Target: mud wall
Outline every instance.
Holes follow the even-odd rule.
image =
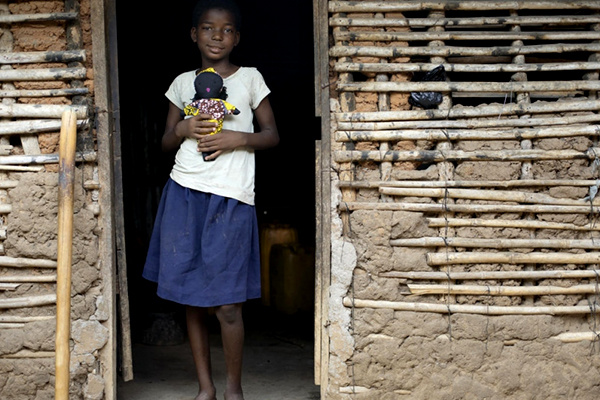
[[[0,272],[0,281],[7,285],[0,293],[0,399],[54,399],[54,368],[58,190],[58,163],[54,156],[58,153],[59,127],[16,133],[6,128],[0,142],[10,148],[3,158],[9,162],[19,156],[24,157],[18,167],[0,170],[0,182],[12,182],[0,192],[1,203],[10,207],[10,211],[2,215],[2,227],[6,232]],[[55,71],[55,78],[26,77],[3,78],[2,89],[16,94],[3,96],[1,126],[15,122],[30,122],[34,128],[41,125],[40,117],[18,113],[19,105],[33,104],[41,108],[52,105],[75,105],[92,110],[94,97],[92,47],[89,0],[75,1],[0,1],[0,16],[25,16],[26,21],[14,21],[1,24],[0,45],[4,54],[29,54],[37,52],[85,51],[84,60],[57,62],[3,62],[1,72],[26,69]],[[105,387],[103,374],[109,366],[103,365],[99,354],[109,340],[110,301],[105,299],[98,246],[102,235],[98,220],[100,213],[99,199],[98,165],[94,159],[96,141],[92,123],[84,123],[78,130],[77,148],[80,156],[85,153],[93,161],[77,163],[75,181],[74,225],[71,303],[71,330],[70,399],[103,399]],[[27,90],[85,89],[75,94],[41,94],[29,96]],[[54,15],[49,20],[34,22],[30,20],[45,15]],[[80,124],[94,117],[90,114],[80,117]],[[64,12],[75,13],[73,17],[56,16]],[[60,118],[60,114],[42,119]],[[41,164],[32,160],[45,158]]]
[[[598,58],[593,44],[598,31],[597,10],[578,5],[538,4],[538,9],[480,2],[470,10],[458,2],[448,9],[443,4],[409,5],[390,1],[376,4],[329,2],[331,87],[332,227],[331,282],[327,330],[330,342],[328,399],[489,399],[564,398],[595,399],[600,391],[599,302],[595,189],[598,176],[595,158],[596,134],[582,134],[586,128],[597,129],[599,104],[593,82],[598,82],[597,70],[573,66],[555,73],[537,73],[534,69],[549,63],[595,62]],[[442,96],[441,102],[429,110],[408,101],[411,93],[436,89]],[[424,73],[443,63],[448,73],[443,85],[422,84]],[[556,35],[537,42],[529,32],[593,32],[585,40]],[[557,55],[551,48],[558,40],[579,46],[583,53]],[[561,20],[575,14],[589,16],[588,22],[573,25]],[[538,82],[573,82],[571,89],[556,91],[557,85]],[[528,54],[527,45],[540,46]],[[561,274],[565,272],[584,271],[578,275]],[[531,82],[517,88],[515,82]],[[512,67],[531,64],[531,69]]]

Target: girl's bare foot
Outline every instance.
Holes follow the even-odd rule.
[[[210,390],[212,391],[200,391],[200,392],[195,399],[196,400],[216,400],[216,391],[214,390]]]
[[[242,391],[240,390],[232,391],[226,390],[224,394],[224,400],[244,400],[244,397]]]

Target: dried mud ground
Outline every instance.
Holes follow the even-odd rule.
[[[246,334],[243,375],[243,383],[246,400],[304,400],[319,399],[319,387],[313,384],[313,350],[312,321],[305,318],[294,321],[292,317],[269,314],[250,322],[246,314]],[[188,341],[182,344],[169,346],[152,346],[134,342],[133,349],[134,371],[134,381],[124,382],[119,377],[118,388],[118,400],[193,400],[198,389]],[[211,329],[211,352],[214,378],[217,389],[217,398],[222,399],[225,380],[225,367],[218,329]]]

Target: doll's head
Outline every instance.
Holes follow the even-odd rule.
[[[194,83],[195,91],[194,101],[201,99],[218,98],[226,101],[227,96],[226,89],[223,85],[223,78],[212,68],[208,68],[197,73]]]

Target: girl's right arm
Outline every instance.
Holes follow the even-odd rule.
[[[217,123],[205,121],[212,117],[207,114],[199,114],[190,118],[184,119],[181,114],[181,110],[174,104],[170,101],[165,130],[161,143],[162,151],[169,152],[177,149],[183,140],[187,137],[198,139],[204,135],[209,134],[216,129]]]

